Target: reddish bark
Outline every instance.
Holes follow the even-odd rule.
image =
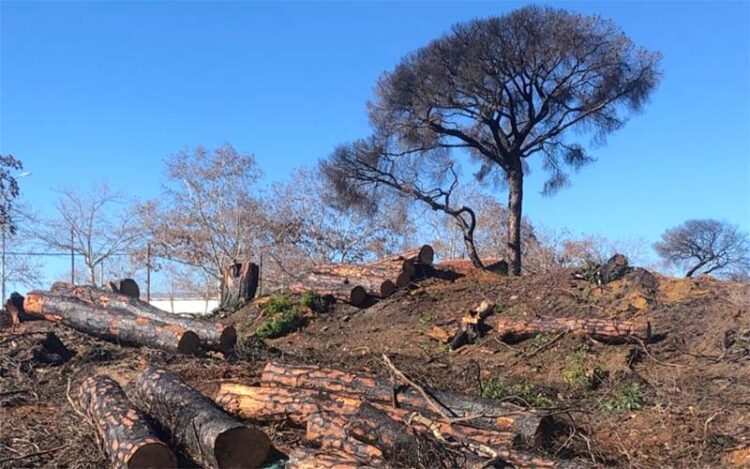
[[[589,335],[600,340],[613,343],[620,343],[640,340],[646,342],[651,341],[651,326],[649,321],[623,321],[611,319],[602,319],[540,318],[529,320],[518,320],[507,318],[500,318],[496,324],[497,330],[502,336],[504,340],[511,342],[525,340],[542,333],[556,333],[569,332],[574,334]]]

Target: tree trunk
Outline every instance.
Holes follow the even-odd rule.
[[[356,306],[360,306],[364,304],[368,297],[367,291],[363,286],[359,285],[355,282],[351,283],[345,278],[329,274],[313,273],[307,276],[298,282],[290,286],[289,290],[294,293],[303,293],[307,291],[312,291],[324,296],[330,296],[338,300],[346,302]]]
[[[520,159],[516,168],[507,172],[507,180],[509,192],[508,207],[508,246],[511,262],[511,273],[515,276],[520,276],[522,263],[521,240],[522,209],[523,191],[523,171]]]
[[[236,343],[237,335],[234,326],[226,326],[216,322],[192,318],[183,317],[157,308],[142,300],[114,292],[108,292],[89,285],[74,285],[64,282],[55,282],[52,286],[51,291],[57,294],[71,296],[89,304],[105,309],[114,308],[128,312],[132,315],[179,326],[195,332],[204,346],[209,349],[222,351],[227,353],[232,351]]]
[[[5,300],[5,312],[10,315],[11,323],[13,326],[17,326],[21,322],[39,319],[41,319],[25,312],[23,308],[24,297],[17,292],[13,292],[7,300]]]
[[[363,460],[373,464],[382,465],[383,453],[378,447],[364,443],[350,436],[345,428],[353,412],[347,416],[333,413],[313,413],[307,418],[306,433],[305,438],[309,441],[319,444],[321,448],[350,455],[359,460]]]
[[[314,389],[279,387],[265,387],[249,386],[236,383],[225,382],[220,385],[215,398],[216,402],[229,412],[258,423],[276,423],[289,422],[298,427],[309,425],[311,415],[322,414],[339,418],[348,418],[355,413],[362,401],[362,397],[350,394],[330,392]],[[469,420],[464,425],[444,423],[432,412],[420,410],[424,420],[429,420],[429,425],[439,429],[445,435],[455,439],[463,439],[497,447],[511,447],[517,437],[512,432],[472,427]],[[417,431],[428,433],[433,429],[412,420],[414,412],[404,409],[396,408],[384,403],[373,404],[393,419],[403,423],[409,422]]]
[[[434,249],[429,245],[422,245],[424,246],[393,255],[384,257],[370,263],[367,265],[374,265],[392,263],[398,261],[408,260],[415,264],[431,265],[434,259]]]
[[[410,283],[411,279],[407,273],[400,271],[396,271],[388,266],[377,266],[346,264],[328,264],[315,266],[313,273],[327,275],[331,275],[341,277],[346,281],[363,286],[371,296],[379,298],[386,298],[392,294],[397,288],[405,287]]]
[[[244,424],[234,419],[215,406],[213,402],[183,382],[180,377],[168,371],[149,366],[135,381],[134,391],[136,399],[149,414],[162,424],[194,460],[205,467],[222,468],[259,467],[266,459],[271,449],[271,442],[268,436],[254,426]]]
[[[409,466],[408,461],[419,457],[420,449],[416,436],[409,428],[389,417],[386,413],[364,401],[353,416],[348,420],[345,429],[349,435],[364,443],[375,447],[382,451],[384,456],[394,461],[405,462]]]
[[[648,343],[651,339],[652,332],[650,321],[624,321],[601,319],[542,318],[530,320],[516,320],[508,318],[500,318],[496,324],[496,329],[505,342],[516,342],[528,339],[542,333],[558,333],[569,332],[574,334],[589,335],[601,341],[612,343],[621,343],[639,340]]]
[[[685,275],[685,278],[691,278],[695,273],[695,272],[701,268],[706,265],[707,261],[700,261],[700,262],[688,270]]]
[[[86,413],[94,423],[104,443],[113,468],[119,469],[153,467],[157,468],[177,468],[176,456],[164,443],[160,441],[146,419],[131,403],[117,382],[106,376],[97,376],[85,379],[78,388],[79,402]]]
[[[257,265],[247,260],[245,262],[232,264],[222,269],[221,294],[220,305],[222,309],[235,309],[244,304],[252,300],[255,296],[258,286],[260,272]]]
[[[289,452],[289,459],[286,465],[286,469],[374,469],[374,467],[382,467],[378,464],[372,466],[357,460],[352,456],[345,453],[334,451],[321,450],[309,448],[298,447]]]
[[[183,327],[132,315],[125,311],[114,308],[104,309],[93,306],[72,297],[40,291],[30,291],[24,299],[23,308],[26,313],[53,322],[58,322],[84,333],[118,343],[152,347],[172,352],[195,355],[200,352],[200,340],[196,333]]]
[[[369,401],[392,402],[394,398],[393,382],[368,374],[347,372],[315,366],[288,364],[271,360],[264,369],[261,378],[261,383],[265,386],[287,387],[320,390],[332,393],[342,393],[358,396]],[[471,420],[474,426],[490,426],[495,430],[512,432],[522,436],[527,441],[533,440],[539,435],[542,416],[536,412],[500,401],[446,391],[433,391],[428,391],[452,413],[459,417],[464,417],[481,415],[485,417]],[[396,394],[396,400],[402,406],[423,411],[434,412],[423,396],[415,389],[408,388]]]

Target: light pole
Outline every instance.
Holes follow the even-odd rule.
[[[4,223],[2,227],[1,232],[1,247],[2,251],[1,260],[1,269],[0,275],[2,276],[1,283],[1,296],[3,303],[6,298],[6,235],[7,231],[8,223]],[[27,177],[32,175],[32,173],[27,171],[22,173],[17,176],[18,178]],[[8,212],[8,221],[10,221],[11,215],[11,209]]]

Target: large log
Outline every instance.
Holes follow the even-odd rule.
[[[611,319],[603,319],[539,318],[528,320],[520,320],[508,318],[500,318],[496,324],[497,330],[504,341],[516,342],[528,339],[542,333],[560,333],[567,332],[580,335],[588,335],[605,342],[614,343],[621,343],[635,341],[649,342],[651,338],[651,324],[647,321],[622,321]]]
[[[26,313],[53,322],[58,322],[84,333],[107,340],[128,345],[147,346],[177,353],[196,355],[200,352],[200,339],[196,333],[183,327],[133,315],[125,311],[114,308],[103,309],[84,302],[74,297],[41,291],[30,291],[24,299],[23,308]]]
[[[369,374],[348,372],[309,365],[288,364],[271,360],[262,371],[261,382],[264,386],[312,389],[359,396],[370,401],[391,402],[394,397],[394,386],[390,381]],[[505,402],[447,391],[428,390],[448,411],[458,417],[471,417],[474,425],[489,423],[492,428],[517,434],[530,441],[539,436],[542,417],[539,413]],[[396,393],[397,402],[402,406],[423,411],[431,411],[431,406],[416,389],[407,388]]]
[[[175,455],[165,444],[158,439],[154,430],[148,423],[146,419],[132,404],[116,381],[106,376],[87,377],[80,385],[78,391],[79,402],[88,416],[95,424],[113,467],[117,469],[152,468],[172,468],[177,467]]]
[[[313,415],[322,414],[346,419],[356,412],[362,402],[361,396],[342,393],[334,393],[313,389],[278,387],[258,387],[229,382],[220,383],[215,400],[227,411],[258,423],[279,422],[288,421],[299,427],[309,426]],[[511,447],[515,441],[515,435],[511,432],[472,427],[470,422],[466,425],[441,421],[432,412],[421,410],[423,421],[430,421],[427,425],[414,420],[414,412],[404,409],[396,408],[384,403],[373,404],[392,418],[404,424],[408,423],[418,431],[425,433],[432,433],[433,427],[438,429],[445,435],[457,440],[465,440],[495,447]],[[340,435],[334,435],[333,440],[341,440]]]
[[[234,309],[252,300],[255,296],[258,287],[260,272],[258,266],[248,260],[241,263],[237,262],[225,267],[222,271],[220,306],[225,309]]]
[[[312,291],[323,296],[330,296],[340,301],[346,302],[356,306],[361,306],[367,301],[368,295],[367,290],[359,284],[350,282],[345,278],[330,274],[316,273],[311,273],[298,282],[290,286],[289,290],[294,293],[303,293],[308,291]]]
[[[353,456],[357,459],[367,461],[373,464],[382,464],[383,452],[377,447],[358,440],[349,435],[345,427],[348,423],[350,417],[333,413],[320,412],[310,415],[307,421],[306,432],[306,440],[317,443],[322,448]]]
[[[74,285],[64,282],[56,282],[52,285],[51,292],[73,296],[84,302],[103,308],[116,308],[137,316],[166,323],[173,324],[194,331],[206,348],[226,352],[233,350],[237,339],[237,334],[234,326],[226,326],[216,322],[193,318],[184,317],[159,309],[142,300],[114,292],[105,291],[89,285]]]
[[[372,469],[380,465],[372,466],[358,460],[349,454],[340,452],[322,449],[303,448],[299,447],[292,450],[289,454],[289,459],[286,464],[286,469]]]
[[[412,264],[432,265],[434,258],[434,249],[429,245],[423,245],[423,246],[390,256],[383,257],[368,264],[371,265],[375,265],[392,263],[405,260],[414,263]]]
[[[409,428],[393,419],[381,410],[376,408],[367,402],[363,402],[359,407],[354,415],[350,417],[345,427],[347,434],[355,439],[379,449],[384,456],[392,460],[407,461],[411,458],[419,457],[419,445],[414,433]]]
[[[11,324],[16,327],[20,322],[34,320],[39,318],[26,313],[23,308],[24,297],[17,292],[13,292],[7,300],[5,300],[4,307],[6,313],[10,315]]]
[[[353,284],[361,285],[366,288],[368,294],[380,298],[386,298],[392,294],[397,288],[401,288],[409,285],[411,278],[408,273],[385,266],[377,266],[346,264],[329,264],[316,266],[313,272],[318,274],[329,275],[340,277]]]
[[[166,370],[150,366],[139,375],[135,382],[134,390],[135,398],[149,414],[163,425],[194,460],[205,467],[218,468],[245,468],[258,467],[268,456],[271,445],[269,437],[255,426],[239,422],[220,409],[209,399],[183,382],[180,377]]]

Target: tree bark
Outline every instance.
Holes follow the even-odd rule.
[[[5,300],[5,312],[10,315],[11,323],[13,326],[17,326],[21,322],[35,320],[40,318],[26,313],[23,308],[24,297],[17,292],[13,292],[7,300]]]
[[[176,353],[196,355],[200,352],[200,340],[196,333],[183,327],[132,315],[125,311],[114,308],[103,309],[91,305],[72,297],[41,291],[30,291],[24,299],[23,308],[26,313],[53,322],[58,322],[84,333],[118,343],[141,346],[148,346]]]
[[[179,326],[195,332],[204,346],[209,349],[222,351],[227,353],[232,351],[236,345],[237,334],[234,326],[226,326],[216,322],[199,319],[183,317],[157,308],[142,300],[114,292],[105,291],[89,285],[74,285],[64,282],[56,282],[52,285],[51,292],[74,297],[86,303],[105,309],[116,308],[136,316]]]
[[[261,378],[261,383],[265,386],[309,389],[354,395],[369,401],[392,402],[394,397],[393,382],[369,374],[348,372],[309,365],[299,365],[270,361],[264,369]],[[500,401],[446,391],[427,390],[452,413],[457,417],[464,417],[482,415],[483,417],[471,420],[474,426],[490,427],[499,431],[508,431],[519,435],[529,442],[539,436],[542,416],[536,412]],[[396,401],[403,407],[432,413],[430,405],[416,389],[408,388],[396,394]]]
[[[79,402],[86,413],[94,423],[104,443],[113,468],[120,469],[153,467],[154,468],[172,468],[177,467],[175,455],[164,443],[160,441],[146,419],[131,403],[117,382],[106,376],[98,376],[85,379],[80,385],[78,391]]]
[[[257,265],[247,260],[241,263],[237,262],[222,269],[221,296],[220,304],[223,309],[234,309],[252,300],[255,296],[258,287],[260,271]]]
[[[300,281],[290,286],[289,290],[294,293],[303,293],[307,291],[312,291],[324,296],[330,296],[338,300],[346,302],[356,306],[360,306],[364,304],[368,298],[367,289],[356,283],[351,283],[347,279],[334,275],[318,273],[313,273],[308,275]]]
[[[345,429],[349,435],[366,444],[378,448],[387,459],[405,461],[419,457],[419,445],[414,433],[409,428],[393,419],[384,412],[364,401],[347,422]]]
[[[286,469],[373,469],[381,465],[372,466],[362,462],[350,455],[340,452],[299,447],[290,451]]]
[[[518,160],[517,167],[507,172],[507,181],[509,190],[508,209],[508,246],[511,262],[511,273],[515,276],[520,276],[522,264],[521,239],[522,210],[523,192],[523,171],[520,159]]]
[[[321,448],[350,455],[359,460],[363,460],[373,464],[382,464],[383,453],[378,447],[364,443],[350,436],[346,430],[346,426],[351,415],[344,415],[323,412],[312,414],[307,418],[306,440],[319,444]]]
[[[313,273],[317,274],[338,276],[351,283],[360,285],[364,287],[370,295],[379,298],[386,298],[392,294],[397,288],[405,287],[410,283],[411,279],[407,273],[400,271],[396,271],[388,266],[376,266],[345,264],[328,264],[315,266]]]
[[[516,342],[528,339],[542,333],[558,333],[569,332],[574,334],[589,335],[601,341],[612,343],[621,343],[639,340],[648,343],[651,339],[651,324],[647,321],[625,321],[601,319],[540,318],[531,320],[516,320],[508,318],[500,318],[496,324],[497,331],[501,335],[503,340],[509,342]]]
[[[369,265],[373,265],[384,264],[407,260],[415,264],[432,265],[434,258],[434,249],[429,245],[426,244],[420,247],[412,249],[404,252],[389,256],[384,257],[369,263]]]
[[[148,413],[163,425],[194,460],[205,467],[216,468],[248,468],[260,466],[266,459],[270,451],[271,443],[269,437],[256,427],[244,424],[234,419],[215,406],[213,402],[183,382],[180,377],[168,371],[150,366],[140,374],[135,383],[134,390],[136,399]]]

